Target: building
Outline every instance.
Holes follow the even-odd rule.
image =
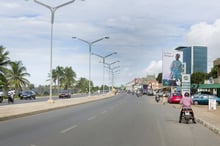
[[[184,71],[188,74],[191,74],[195,72],[200,72],[207,73],[208,62],[207,55],[207,47],[203,46],[182,46],[178,47],[174,50],[182,51],[183,53],[183,63],[185,63],[186,67],[185,66],[186,71]]]
[[[217,78],[214,79],[214,83],[220,83],[220,58],[217,58],[216,61],[215,59],[213,63],[214,67],[217,67]]]
[[[135,79],[131,81],[126,84],[126,90],[129,91],[133,91],[140,87],[141,86],[145,84],[149,85],[148,86],[148,88],[157,89],[158,89],[162,88],[162,84],[159,84],[156,80],[155,76],[153,75],[148,75],[147,77],[139,78],[135,78]]]

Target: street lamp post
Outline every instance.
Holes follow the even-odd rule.
[[[99,57],[102,58],[103,68],[103,93],[104,95],[104,91],[105,77],[105,68],[104,70],[105,66],[105,59],[110,56],[118,53],[116,52],[112,52],[114,53],[111,53],[105,56],[102,56],[98,54],[94,53],[91,54]]]
[[[53,82],[52,77],[52,56],[53,40],[53,29],[54,19],[55,13],[57,9],[65,6],[74,2],[76,0],[72,0],[65,3],[59,5],[55,7],[52,7],[48,5],[37,0],[34,0],[34,2],[45,7],[49,9],[51,13],[51,40],[50,47],[51,45],[50,50],[50,96],[48,102],[53,102],[51,103],[55,102],[52,100],[52,86]]]
[[[113,74],[120,71],[120,69],[117,68],[120,68],[120,66],[116,66],[118,67],[111,68],[112,74],[112,90],[114,86],[114,82],[115,76],[114,75],[116,74]],[[117,69],[119,70],[114,70]]]
[[[116,63],[121,62],[118,60],[114,62],[107,64],[109,63],[104,63],[108,66],[109,74],[109,83],[111,83],[111,66]],[[110,84],[109,86],[109,93],[110,91]]]
[[[72,37],[72,39],[77,39],[89,45],[89,98],[91,95],[91,49],[93,44],[103,40],[105,39],[109,39],[111,37],[103,37],[94,41],[90,42],[80,38],[76,37]]]

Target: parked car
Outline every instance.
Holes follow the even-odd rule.
[[[60,91],[59,92],[59,96],[58,94],[59,98],[71,98],[71,92],[68,90],[62,90]]]
[[[198,96],[194,96],[193,100],[192,98],[194,104],[197,105],[199,104],[204,105],[208,105],[209,101],[209,99],[215,99],[216,101],[216,105],[219,105],[220,103],[220,97],[214,96],[216,95],[205,94],[201,94]]]
[[[35,101],[36,97],[36,93],[35,92],[31,90],[26,90],[28,91],[22,91],[19,95],[19,96],[21,100],[26,99],[34,99]]]
[[[193,98],[198,97],[202,94],[211,95],[212,95],[210,92],[206,91],[201,91],[197,93],[192,95],[191,97]]]
[[[179,103],[180,101],[183,97],[181,93],[182,92],[174,92],[176,93],[171,93],[169,97],[168,98],[168,103]]]

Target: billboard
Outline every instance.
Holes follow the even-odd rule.
[[[162,62],[163,62],[162,67],[162,74],[163,74],[162,78],[162,82],[163,86],[181,86],[182,78],[183,67],[182,58],[182,52],[176,51],[163,51]]]

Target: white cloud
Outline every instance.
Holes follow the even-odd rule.
[[[219,22],[220,4],[218,0],[212,0],[212,2],[205,0],[183,0],[185,1],[169,0],[140,0],[136,1],[132,0],[105,0],[105,3],[101,0],[94,0],[92,1],[76,1],[72,4],[57,10],[55,14],[53,52],[53,68],[57,65],[70,66],[76,71],[77,77],[88,77],[88,45],[84,43],[71,38],[73,35],[89,41],[92,41],[104,36],[110,36],[110,40],[105,40],[97,43],[92,46],[92,51],[99,54],[104,55],[117,50],[118,54],[109,58],[108,62],[112,62],[116,60],[120,60],[120,74],[118,74],[117,83],[124,83],[131,80],[136,77],[142,77],[148,74],[156,74],[161,71],[160,62],[154,60],[161,60],[162,56],[162,49],[168,49],[173,50],[176,46],[185,45],[186,41],[190,44],[203,44],[208,45],[209,51],[209,58],[216,58],[218,53],[219,41],[218,42],[219,30]],[[0,44],[6,47],[9,51],[11,60],[21,60],[26,67],[28,72],[31,74],[30,81],[36,84],[43,84],[48,76],[50,51],[50,30],[51,26],[50,21],[50,11],[31,0],[27,2],[23,0],[20,1],[9,0],[5,1],[0,1],[1,8],[0,15],[1,23]],[[96,84],[102,83],[102,78],[98,60],[92,57],[92,78]],[[55,6],[67,0],[40,0],[49,4]],[[209,22],[217,21],[212,24]],[[105,77],[108,78],[108,73]]]
[[[208,48],[208,58],[209,72],[213,64],[213,60],[214,60],[220,57],[220,40],[219,42],[220,34],[220,18],[213,23],[201,22],[192,26],[191,27],[189,32],[186,36],[186,40],[189,45],[198,45],[207,46]]]
[[[153,60],[153,62],[152,60],[145,70],[146,74],[149,75],[153,75],[157,76],[158,74],[162,72],[162,60],[156,61]]]

